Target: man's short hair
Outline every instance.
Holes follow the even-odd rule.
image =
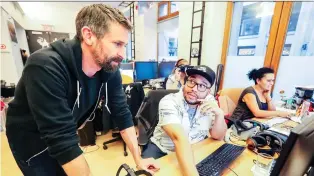
[[[76,33],[77,37],[81,40],[83,40],[81,32],[81,29],[85,26],[86,26],[90,27],[92,32],[96,35],[97,39],[99,39],[103,38],[106,32],[108,32],[110,23],[112,22],[117,23],[121,25],[127,29],[130,30],[132,29],[132,26],[130,22],[124,15],[120,10],[116,9],[104,4],[95,4],[84,7],[80,10],[76,17],[75,24],[76,22]]]

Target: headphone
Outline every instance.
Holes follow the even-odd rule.
[[[274,157],[275,153],[280,153],[283,144],[282,139],[268,131],[263,131],[265,132],[261,132],[256,135],[249,138],[248,138],[246,142],[248,146],[248,149],[256,153],[265,153],[270,155]],[[271,148],[269,149],[263,149],[264,146],[268,146]]]

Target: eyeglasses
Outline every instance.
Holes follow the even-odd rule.
[[[193,80],[188,79],[186,83],[187,86],[191,88],[194,88],[197,84],[197,90],[201,92],[207,91],[205,90],[211,88],[203,84],[199,84],[197,83]]]

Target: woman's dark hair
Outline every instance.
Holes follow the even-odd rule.
[[[257,84],[257,79],[260,79],[264,77],[266,73],[267,74],[270,73],[274,73],[274,70],[270,68],[266,67],[263,67],[257,70],[258,69],[255,69],[251,70],[247,75],[248,75],[249,80],[254,80],[255,84]]]

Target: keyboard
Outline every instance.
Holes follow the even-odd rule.
[[[245,147],[228,144],[225,143],[214,152],[208,156],[199,163],[196,166],[200,176],[217,176],[221,175],[222,171],[228,167],[232,162],[234,160],[244,151]]]

